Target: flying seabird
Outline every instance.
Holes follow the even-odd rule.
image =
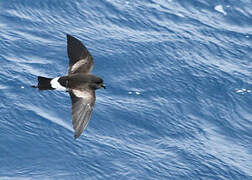
[[[90,119],[94,106],[96,97],[95,94],[95,90],[102,88],[106,88],[103,82],[103,79],[97,76],[90,74],[93,68],[94,63],[93,58],[85,46],[77,39],[72,36],[67,34],[67,50],[69,59],[69,63],[68,72],[66,76],[62,76],[53,78],[49,78],[38,76],[38,84],[31,87],[37,88],[40,90],[61,90],[69,92],[71,98],[72,104],[72,121],[73,127],[75,131],[74,136],[75,139],[79,137],[86,127]]]

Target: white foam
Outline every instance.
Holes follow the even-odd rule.
[[[24,86],[21,86],[21,89],[24,89]]]
[[[133,93],[137,95],[140,95],[141,93],[137,91],[134,92],[130,91],[129,90],[128,94],[133,94]]]
[[[251,91],[252,90],[243,88],[241,89],[236,89],[236,93],[243,93],[241,94],[247,93],[251,93]]]
[[[140,92],[136,92],[135,91],[136,95],[140,95]]]
[[[65,87],[61,86],[59,82],[58,83],[58,79],[61,77],[57,77],[53,79],[52,79],[50,83],[52,88],[56,89],[57,90],[64,91],[67,89]]]
[[[183,14],[179,13],[177,15],[181,17],[185,17]]]
[[[216,5],[214,9],[219,12],[225,15],[227,15],[227,14],[224,10],[222,5],[217,5],[217,7]]]
[[[243,93],[245,91],[241,90],[236,90],[236,93]]]

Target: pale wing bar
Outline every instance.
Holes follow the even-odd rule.
[[[90,73],[93,67],[93,59],[91,55],[88,51],[86,47],[77,39],[70,35],[67,35],[67,50],[69,59],[69,63],[68,74],[81,73],[86,73],[86,74]]]
[[[90,74],[91,70],[92,72],[93,66],[93,60],[90,60],[90,58],[93,58],[89,56],[84,59],[81,59],[71,66],[69,65],[68,71],[68,75],[77,73],[81,73]]]

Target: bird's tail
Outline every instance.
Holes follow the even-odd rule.
[[[52,88],[51,83],[52,78],[49,78],[38,76],[38,84],[39,85],[35,86],[34,85],[30,87],[37,88],[40,90],[52,90],[55,88]]]

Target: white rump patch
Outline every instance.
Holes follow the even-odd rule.
[[[61,85],[60,84],[58,81],[58,79],[61,77],[57,77],[53,79],[52,79],[50,83],[52,88],[56,89],[57,90],[64,91],[67,89]]]

